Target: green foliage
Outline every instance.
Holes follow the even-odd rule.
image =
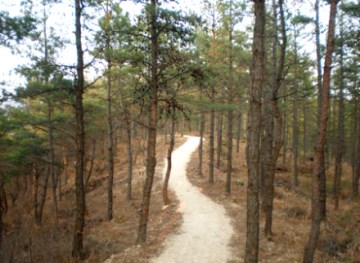
[[[313,22],[313,18],[299,14],[298,14],[292,18],[292,24],[297,25],[305,25]]]
[[[346,14],[351,16],[355,18],[359,18],[360,16],[360,3],[356,3],[350,2],[351,3],[343,2],[342,3],[340,6],[340,9],[346,13]]]
[[[8,12],[0,11],[0,45],[10,47],[13,41],[18,42],[28,36],[35,28],[35,19],[28,14],[22,17],[10,17]]]
[[[13,176],[20,175],[21,169],[27,165],[31,164],[33,162],[44,162],[43,156],[48,152],[43,146],[44,140],[41,136],[37,135],[33,129],[26,128],[28,121],[23,114],[23,109],[9,108],[8,109],[0,111],[0,176],[8,180]]]

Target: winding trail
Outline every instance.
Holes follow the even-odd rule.
[[[226,214],[225,209],[220,205],[214,202],[203,194],[189,182],[186,176],[186,168],[192,154],[198,147],[200,140],[198,137],[188,137],[188,140],[173,153],[172,158],[173,161],[169,187],[174,190],[180,202],[180,211],[183,217],[183,223],[178,234],[171,235],[165,242],[165,249],[159,257],[152,259],[152,263],[224,263],[231,259],[231,253],[229,245],[233,230],[230,219]]]

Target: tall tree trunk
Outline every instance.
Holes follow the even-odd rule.
[[[339,83],[338,120],[338,125],[336,141],[335,160],[335,168],[333,188],[334,200],[334,209],[337,210],[339,206],[339,202],[341,193],[341,186],[342,166],[342,162],[344,151],[345,138],[344,137],[345,130],[344,127],[345,123],[344,94],[344,57],[343,48],[344,50],[343,43],[344,39],[343,32],[343,16],[341,13],[340,20],[340,38],[339,40],[341,45],[340,48],[340,79]]]
[[[3,250],[2,246],[3,240],[3,217],[7,212],[8,209],[7,202],[6,194],[4,188],[4,182],[2,177],[0,177],[0,258],[2,258]]]
[[[315,33],[316,47],[317,67],[317,79],[318,95],[317,100],[318,98],[318,123],[320,120],[320,116],[322,100],[322,68],[321,57],[322,59],[321,52],[320,31],[320,12],[319,10],[320,0],[315,0]]]
[[[322,101],[321,106],[319,126],[314,154],[314,165],[312,181],[311,225],[310,229],[309,238],[304,251],[303,263],[309,263],[313,262],[314,255],[317,243],[320,233],[320,227],[322,218],[321,209],[320,191],[321,177],[322,173],[325,173],[324,168],[324,163],[325,145],[329,114],[329,104],[330,100],[329,93],[331,76],[332,56],[334,46],[336,13],[338,0],[331,0],[329,24],[328,31],[327,44],[325,58],[324,70],[322,90]]]
[[[88,160],[89,161],[87,157],[85,163],[84,176],[84,186],[85,192],[87,188],[92,174],[94,165],[96,150],[96,143],[97,143],[96,139],[92,139],[92,151],[90,159],[90,165],[89,170],[86,176],[86,169]]]
[[[241,107],[240,105],[239,107],[236,119],[237,123],[236,130],[236,152],[239,153],[240,149],[240,144],[242,129],[242,120],[243,122]],[[241,104],[241,100],[239,100],[239,105]]]
[[[37,172],[42,173],[42,181],[41,188],[40,199],[38,203],[38,209],[35,214],[35,222],[37,225],[41,225],[42,224],[42,220],[43,210],[45,205],[47,192],[48,180],[49,178],[50,168],[47,169],[49,170],[44,172],[45,169],[41,169],[43,170]]]
[[[54,208],[56,222],[58,222],[58,206],[56,190],[57,186],[57,181],[55,177],[55,164],[54,141],[53,131],[52,116],[52,107],[51,98],[47,97],[47,109],[48,135],[49,149],[50,169],[50,173],[52,193]],[[49,67],[48,48],[47,27],[47,23],[46,4],[47,3],[43,2],[43,20],[44,42],[44,51],[45,71],[44,69],[45,75],[45,85],[49,87]]]
[[[353,197],[357,198],[359,194],[359,189],[360,169],[360,121],[359,123],[360,117],[360,112],[358,100],[356,97],[355,114],[355,125],[357,133],[355,131],[355,140],[356,142],[354,154],[353,159],[354,157],[354,162],[352,188],[352,193]]]
[[[336,153],[336,143],[331,143],[329,146],[327,142],[329,137],[330,138],[330,142],[336,142],[336,138],[337,132],[336,134],[337,129],[338,117],[338,104],[336,99],[332,99],[332,110],[330,105],[330,115],[329,119],[330,119],[329,123],[331,124],[331,127],[328,132],[327,137],[325,148],[325,153],[327,158],[326,161],[326,168],[327,168],[332,164],[330,163],[334,160]]]
[[[215,149],[214,151],[215,137],[215,112],[213,108],[213,106],[210,111],[210,126],[209,145],[209,183],[214,183],[214,155]],[[215,102],[215,92],[213,87],[211,87],[211,103],[214,104]]]
[[[56,222],[58,222],[58,210],[57,191],[57,179],[55,173],[55,163],[54,142],[53,132],[52,121],[52,105],[50,101],[50,99],[48,99],[48,137],[49,143],[50,163],[50,174],[51,182],[52,194],[54,206],[55,216]]]
[[[308,137],[307,120],[308,116],[307,115],[307,101],[305,98],[303,105],[303,157],[305,161],[308,147]]]
[[[132,139],[131,120],[127,117],[126,116],[126,120],[127,128],[126,126],[127,138],[127,142],[128,162],[128,171],[127,182],[128,186],[127,191],[127,196],[128,200],[131,200],[132,198],[132,187],[133,167],[133,158]]]
[[[76,202],[76,209],[73,244],[72,253],[72,257],[78,260],[82,260],[84,258],[83,243],[83,234],[85,219],[85,189],[84,185],[85,153],[85,139],[84,116],[83,102],[84,84],[84,66],[82,44],[81,36],[82,37],[81,19],[83,6],[81,0],[75,0],[75,34],[76,40],[77,62],[77,78],[75,84],[75,106],[74,104],[76,120],[76,151],[75,158],[76,162],[75,171],[75,180]]]
[[[168,205],[170,204],[170,200],[168,194],[168,185],[170,177],[172,165],[172,153],[174,148],[175,142],[175,127],[176,123],[175,118],[175,108],[173,104],[172,108],[171,117],[171,121],[170,140],[167,155],[167,168],[164,179],[162,192],[164,205]]]
[[[37,165],[33,165],[34,182],[33,185],[33,203],[34,219],[36,224],[39,225],[40,225],[38,218],[38,210],[39,202],[38,204],[39,186],[39,182],[40,174]]]
[[[108,196],[107,219],[112,221],[113,217],[113,191],[114,169],[114,152],[113,133],[112,112],[111,89],[111,69],[112,69],[110,52],[111,48],[110,43],[110,35],[111,33],[109,27],[106,30],[106,52],[107,70],[106,83],[107,117],[107,124],[108,132],[107,130],[108,148]],[[109,8],[109,0],[106,3],[106,19],[110,19],[111,16]]]
[[[269,134],[273,139],[268,137],[270,149],[267,155],[268,160],[267,171],[265,179],[265,192],[263,202],[263,206],[266,218],[264,231],[266,236],[271,236],[272,232],[272,216],[273,210],[274,188],[275,174],[277,162],[283,142],[283,124],[282,115],[278,103],[278,92],[282,85],[284,77],[284,70],[287,42],[287,38],[285,24],[285,19],[283,5],[283,0],[279,0],[278,5],[279,3],[280,14],[282,42],[279,57],[277,55],[277,49],[278,41],[277,32],[273,43],[275,48],[273,55],[274,60],[273,64],[276,71],[274,75],[271,94],[270,95],[270,103],[268,111],[272,112],[271,118],[275,118],[275,123],[271,122],[269,127],[267,129]],[[275,24],[277,26],[277,14],[275,1],[273,1]]]
[[[293,110],[292,114],[293,120],[292,143],[293,159],[293,168],[294,184],[295,188],[299,186],[298,165],[298,153],[299,135],[299,131],[298,110],[298,79],[299,75],[298,68],[298,52],[297,39],[298,33],[295,25],[295,31],[294,33],[295,37],[294,41],[295,63],[295,76],[294,85],[293,106]]]
[[[357,146],[356,163],[356,165],[354,177],[352,185],[353,185],[353,195],[354,197],[358,197],[359,193],[359,188],[360,170],[360,134],[358,131]],[[358,130],[360,130],[360,127],[358,127]],[[360,116],[360,113],[359,114]]]
[[[135,131],[137,129],[133,129],[133,124],[131,117],[131,113],[125,105],[125,103],[124,98],[122,93],[122,89],[120,89],[120,102],[123,113],[125,119],[127,140],[127,160],[128,164],[127,185],[127,196],[128,200],[132,200],[132,191],[133,169],[133,164],[137,161],[135,160],[137,159],[133,160],[133,149],[132,145],[133,137],[133,130]],[[134,137],[136,136],[135,134]]]
[[[231,193],[232,164],[233,142],[233,112],[232,108],[234,92],[233,91],[233,54],[233,12],[232,0],[230,2],[229,27],[229,74],[230,76],[228,86],[228,103],[231,108],[228,111],[228,117],[227,138],[228,142],[227,153],[227,170],[226,185],[225,189],[227,193]]]
[[[323,94],[322,87],[323,89],[322,76],[321,52],[320,33],[320,25],[319,12],[320,14],[319,8],[320,0],[315,0],[315,9],[316,13],[315,22],[316,52],[317,60],[317,76],[318,98],[318,124],[319,126],[322,107],[323,98]],[[320,190],[320,208],[321,218],[324,219],[326,218],[326,187],[325,166],[325,162],[322,162],[323,167],[321,167],[322,172],[320,175],[320,180],[319,184]]]
[[[150,107],[148,127],[147,157],[146,168],[146,175],[143,193],[140,215],[137,239],[137,244],[146,242],[147,227],[149,212],[151,194],[156,164],[156,145],[157,125],[158,115],[157,117],[158,99],[158,41],[157,18],[158,0],[150,0],[150,22],[151,54],[151,74]]]
[[[216,168],[219,169],[221,164],[222,147],[223,141],[223,113],[221,109],[218,113],[217,118],[217,142],[216,161]],[[222,97],[222,99],[222,104],[224,101]]]
[[[205,129],[205,112],[202,110],[200,114],[200,141],[198,150],[199,162],[198,171],[199,169],[199,175],[202,176],[203,174],[202,170],[203,164],[203,144]]]
[[[295,87],[294,95],[293,100],[293,113],[292,111],[293,117],[293,126],[292,141],[293,161],[293,170],[294,182],[294,186],[297,187],[299,186],[298,165],[298,146],[299,142],[298,137],[299,139],[298,114],[298,96],[297,87]]]
[[[283,128],[282,126],[283,134],[283,152],[282,161],[283,165],[285,165],[287,161],[287,157],[288,139],[288,121],[287,104],[286,106],[287,100],[285,96],[284,95],[283,104],[284,102],[283,119]],[[286,94],[287,90],[285,86],[284,89],[284,94]]]
[[[247,203],[247,230],[245,254],[245,263],[252,263],[258,262],[259,244],[259,147],[260,139],[261,117],[261,95],[264,82],[265,60],[265,49],[264,45],[265,35],[265,0],[255,0],[255,22],[253,42],[253,58],[252,63],[249,104],[247,141],[246,155],[248,170]]]

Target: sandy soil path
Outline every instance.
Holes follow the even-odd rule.
[[[233,230],[230,220],[222,206],[214,202],[204,195],[195,187],[189,182],[186,176],[186,167],[191,155],[196,149],[199,144],[199,137],[188,137],[187,142],[177,149],[173,154],[173,165],[170,180],[169,187],[174,190],[180,202],[180,211],[183,215],[183,223],[178,234],[174,234],[168,238],[165,244],[165,249],[159,257],[152,259],[152,263],[218,263],[224,263],[231,259],[231,253],[229,245]]]

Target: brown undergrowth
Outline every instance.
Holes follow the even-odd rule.
[[[302,262],[303,250],[308,237],[310,218],[310,193],[311,181],[310,174],[300,173],[300,188],[294,189],[290,165],[280,165],[276,175],[273,223],[273,236],[268,240],[263,234],[264,218],[261,214],[261,225],[259,261],[271,263],[275,262],[288,263]],[[226,177],[225,162],[221,163],[220,169],[215,169],[215,181],[212,185],[208,183],[208,151],[204,152],[203,176],[199,176],[198,165],[198,153],[194,152],[187,170],[187,174],[191,182],[202,190],[202,192],[225,207],[228,214],[232,219],[235,233],[231,243],[234,256],[230,263],[243,262],[246,236],[246,199],[247,169],[245,155],[245,143],[241,143],[240,153],[234,153],[233,175],[231,186],[232,194],[225,194],[225,183]],[[315,257],[315,262],[322,263],[349,262],[353,263],[360,262],[360,212],[358,200],[352,200],[349,196],[350,190],[351,174],[349,168],[344,164],[343,193],[339,211],[334,211],[330,188],[332,184],[332,168],[328,172],[328,217],[322,226],[322,232]],[[311,162],[302,162],[303,171],[310,171]],[[224,152],[223,160],[227,159]]]
[[[116,160],[114,180],[114,218],[110,221],[106,220],[107,198],[106,157],[97,160],[96,168],[90,180],[86,198],[86,224],[84,235],[84,244],[86,255],[86,262],[96,263],[103,262],[108,259],[108,262],[147,262],[151,256],[158,254],[167,235],[175,231],[181,223],[181,216],[176,211],[178,204],[174,194],[170,192],[172,203],[169,207],[163,207],[161,190],[162,186],[162,173],[167,146],[162,136],[158,141],[158,165],[153,187],[147,243],[142,246],[135,246],[138,222],[138,214],[141,204],[143,180],[145,176],[144,159],[144,154],[139,154],[134,168],[133,191],[133,199],[129,201],[126,196],[127,190],[126,179],[126,154],[125,145],[119,145]],[[2,262],[71,262],[71,251],[75,210],[75,196],[73,179],[70,175],[68,183],[62,187],[64,194],[59,204],[59,211],[58,224],[56,222],[52,206],[51,189],[48,189],[48,195],[45,206],[42,226],[36,226],[33,219],[31,189],[20,192],[15,206],[10,205],[9,211],[5,217],[5,232],[3,246]],[[178,136],[176,146],[181,145],[185,139]]]

